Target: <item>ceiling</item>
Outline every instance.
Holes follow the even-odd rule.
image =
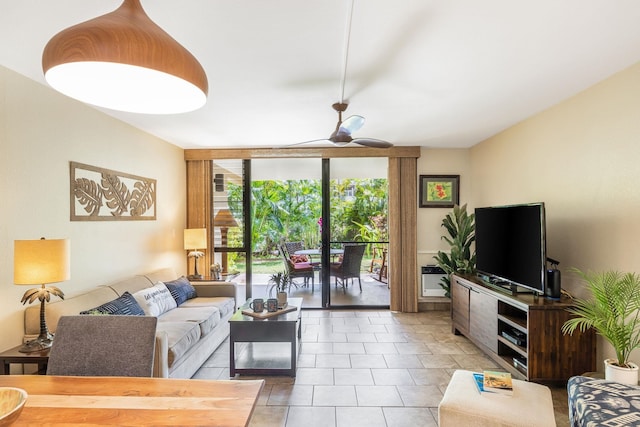
[[[355,0],[344,97],[350,104],[344,117],[357,113],[368,120],[354,136],[378,138],[400,145],[417,145],[429,147],[469,147],[639,61],[640,57],[640,0]],[[103,111],[182,148],[280,147],[330,135],[338,118],[330,105],[339,100],[346,22],[351,0],[141,0],[148,15],[196,56],[205,68],[209,81],[209,98],[205,108],[181,115],[155,116]],[[121,0],[0,0],[0,64],[45,85],[40,63],[43,46],[58,30],[116,9]]]

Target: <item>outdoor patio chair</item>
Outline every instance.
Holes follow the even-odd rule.
[[[288,255],[285,245],[281,245],[280,250],[286,270],[290,278],[289,289],[291,285],[298,286],[293,280],[296,278],[303,278],[305,286],[308,286],[309,279],[311,279],[312,294],[314,291],[314,269],[312,264],[308,262],[302,262],[294,263]]]
[[[149,316],[115,315],[76,315],[61,317],[56,328],[55,337],[50,352],[46,375],[81,376],[108,376],[151,377],[153,373],[153,364],[157,318]]]
[[[382,282],[384,278],[387,279],[387,256],[388,250],[386,247],[378,246],[373,246],[373,254],[370,265],[368,271],[372,273],[377,271],[378,275],[378,281]]]
[[[295,252],[303,249],[303,245],[301,241],[296,241],[298,242],[285,242],[284,245],[287,255],[290,259],[294,258]],[[295,259],[294,262],[296,262]]]
[[[350,244],[344,246],[344,254],[340,263],[331,264],[330,269],[330,275],[335,277],[336,288],[340,283],[341,284],[345,293],[349,278],[353,281],[354,278],[358,278],[360,291],[362,291],[361,279],[360,276],[362,259],[364,254],[365,245],[359,244]]]

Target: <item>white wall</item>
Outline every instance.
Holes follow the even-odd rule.
[[[30,287],[13,285],[13,240],[68,237],[71,241],[71,280],[57,284],[68,297],[94,286],[166,266],[173,267],[180,273],[184,273],[186,266],[185,253],[182,249],[182,235],[185,224],[186,183],[183,150],[135,129],[92,108],[63,96],[8,69],[0,67],[0,237],[0,351],[20,344],[23,332],[23,307],[20,303],[21,295]],[[75,161],[157,180],[157,221],[125,221],[71,222],[69,218],[69,161]]]
[[[474,183],[470,203],[474,207],[502,204],[543,201],[546,205],[547,225],[547,251],[549,256],[560,261],[563,288],[578,296],[586,296],[584,288],[567,269],[574,267],[599,271],[611,269],[640,272],[640,251],[638,247],[640,234],[640,62],[577,95],[471,148],[471,179]],[[614,356],[611,349],[600,341],[598,358]],[[639,353],[632,357],[636,362],[640,361]]]

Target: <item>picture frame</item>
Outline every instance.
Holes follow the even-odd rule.
[[[459,188],[460,175],[420,175],[419,180],[419,208],[452,208],[459,203]]]

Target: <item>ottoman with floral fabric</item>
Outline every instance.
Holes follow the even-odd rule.
[[[569,379],[567,386],[570,423],[572,427],[588,427],[597,426],[620,427],[640,426],[640,387],[599,379],[582,376],[576,376]]]

